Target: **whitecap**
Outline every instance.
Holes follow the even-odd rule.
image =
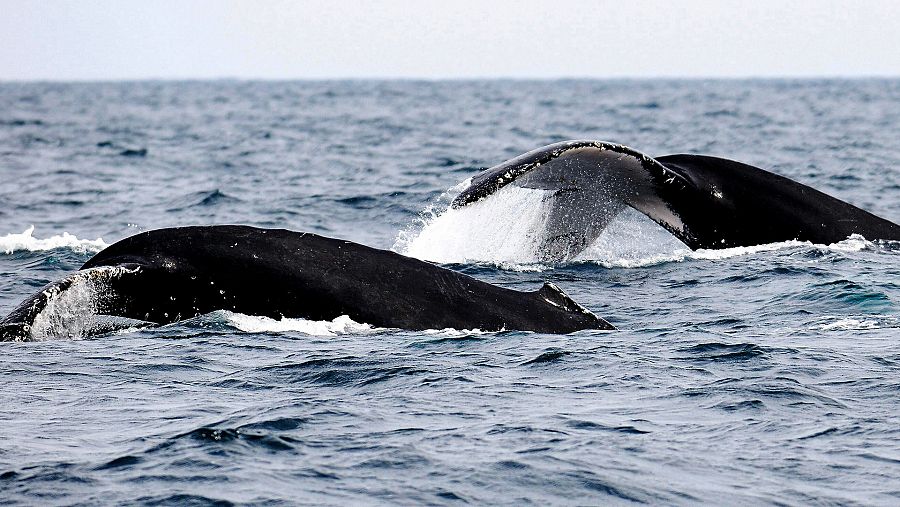
[[[101,237],[93,240],[79,238],[67,232],[41,239],[33,236],[35,226],[31,225],[23,233],[11,233],[0,237],[0,250],[7,254],[11,254],[17,251],[43,251],[61,248],[67,248],[78,253],[96,253],[109,246]]]

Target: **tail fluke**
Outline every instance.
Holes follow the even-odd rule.
[[[675,155],[653,158],[621,145],[594,141],[568,141],[538,149],[488,169],[473,178],[471,186],[454,199],[453,206],[458,207],[486,198],[508,185],[548,191],[552,202],[543,233],[542,254],[545,260],[560,262],[572,258],[590,245],[618,213],[628,206],[638,210],[663,227],[692,249],[747,246],[792,240],[831,244],[857,233],[869,239],[900,239],[900,226],[800,183],[753,166],[715,157],[695,155]]]

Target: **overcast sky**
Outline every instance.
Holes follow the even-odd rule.
[[[414,1],[150,0],[0,0],[0,80],[93,80],[163,78],[439,78],[506,77],[532,78],[583,77],[900,76],[900,0],[830,0],[538,1]]]

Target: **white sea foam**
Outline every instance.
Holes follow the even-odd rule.
[[[875,243],[867,240],[862,236],[858,234],[854,234],[844,240],[827,246],[828,249],[845,252],[855,252],[864,250],[868,250],[876,248]]]
[[[606,267],[623,267],[628,268],[649,266],[673,262],[683,262],[687,260],[705,260],[714,261],[766,252],[798,248],[813,248],[848,253],[874,248],[873,243],[858,235],[853,235],[847,239],[830,245],[822,245],[804,241],[793,240],[752,246],[717,249],[700,249],[693,251],[666,231],[636,211],[630,209],[618,216],[593,244],[575,259],[586,262],[596,262]],[[622,217],[627,214],[635,217]]]
[[[824,331],[837,330],[862,330],[875,329],[879,327],[878,321],[870,319],[864,319],[844,318],[827,324],[823,324],[817,328]]]
[[[478,329],[465,329],[445,328],[443,329],[432,329],[417,331],[417,334],[451,338],[458,338],[475,335],[487,335],[496,333],[496,331],[485,331]]]
[[[279,332],[298,332],[312,336],[323,336],[356,335],[377,333],[385,329],[357,322],[346,315],[340,316],[330,321],[316,321],[299,318],[287,318],[275,319],[267,317],[242,314],[222,310],[213,313],[222,316],[227,323],[241,331],[253,333]],[[458,337],[491,334],[492,332],[484,331],[477,329],[463,329],[445,328],[443,329],[429,329],[415,332],[422,335],[444,337]]]
[[[312,336],[332,336],[350,334],[363,334],[370,333],[376,329],[369,325],[356,322],[346,315],[340,316],[331,321],[315,321],[298,318],[283,318],[278,320],[267,317],[248,315],[224,311],[224,315],[229,324],[242,331],[254,333],[273,332],[298,332]]]
[[[101,237],[93,240],[81,239],[67,232],[42,239],[33,236],[34,226],[30,226],[23,233],[11,233],[0,237],[0,250],[6,254],[11,254],[17,251],[44,251],[59,248],[68,248],[78,253],[97,252],[109,246]]]
[[[828,316],[823,319],[827,321],[815,326],[812,329],[826,331],[856,331],[880,329],[893,328],[900,327],[900,319],[889,316],[855,316],[851,317],[841,316]]]

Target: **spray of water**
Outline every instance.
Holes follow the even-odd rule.
[[[541,248],[547,235],[553,232],[547,230],[547,220],[553,204],[553,192],[507,185],[487,198],[459,208],[449,207],[452,198],[464,189],[466,185],[451,189],[420,215],[413,227],[401,232],[394,246],[394,250],[409,256],[441,263],[489,263],[509,269],[545,269]],[[673,236],[640,213],[628,208],[614,218],[597,240],[569,261],[584,262],[597,262],[604,265],[628,267],[663,262],[675,255],[683,255],[691,251]]]
[[[112,295],[110,291],[110,281],[120,277],[124,274],[135,272],[127,268],[106,266],[81,271],[71,274],[67,285],[57,284],[43,292],[47,302],[43,309],[36,315],[30,330],[32,340],[38,341],[58,339],[81,339],[91,335],[99,327],[108,325],[100,319],[104,307]]]
[[[429,210],[423,218],[423,226],[414,234],[409,234],[404,242],[399,242],[395,247],[403,254],[425,260],[446,263],[490,262],[508,264],[527,264],[539,262],[538,250],[549,206],[546,191],[526,189],[509,185],[501,189],[489,198],[458,208],[446,207],[439,211]]]

